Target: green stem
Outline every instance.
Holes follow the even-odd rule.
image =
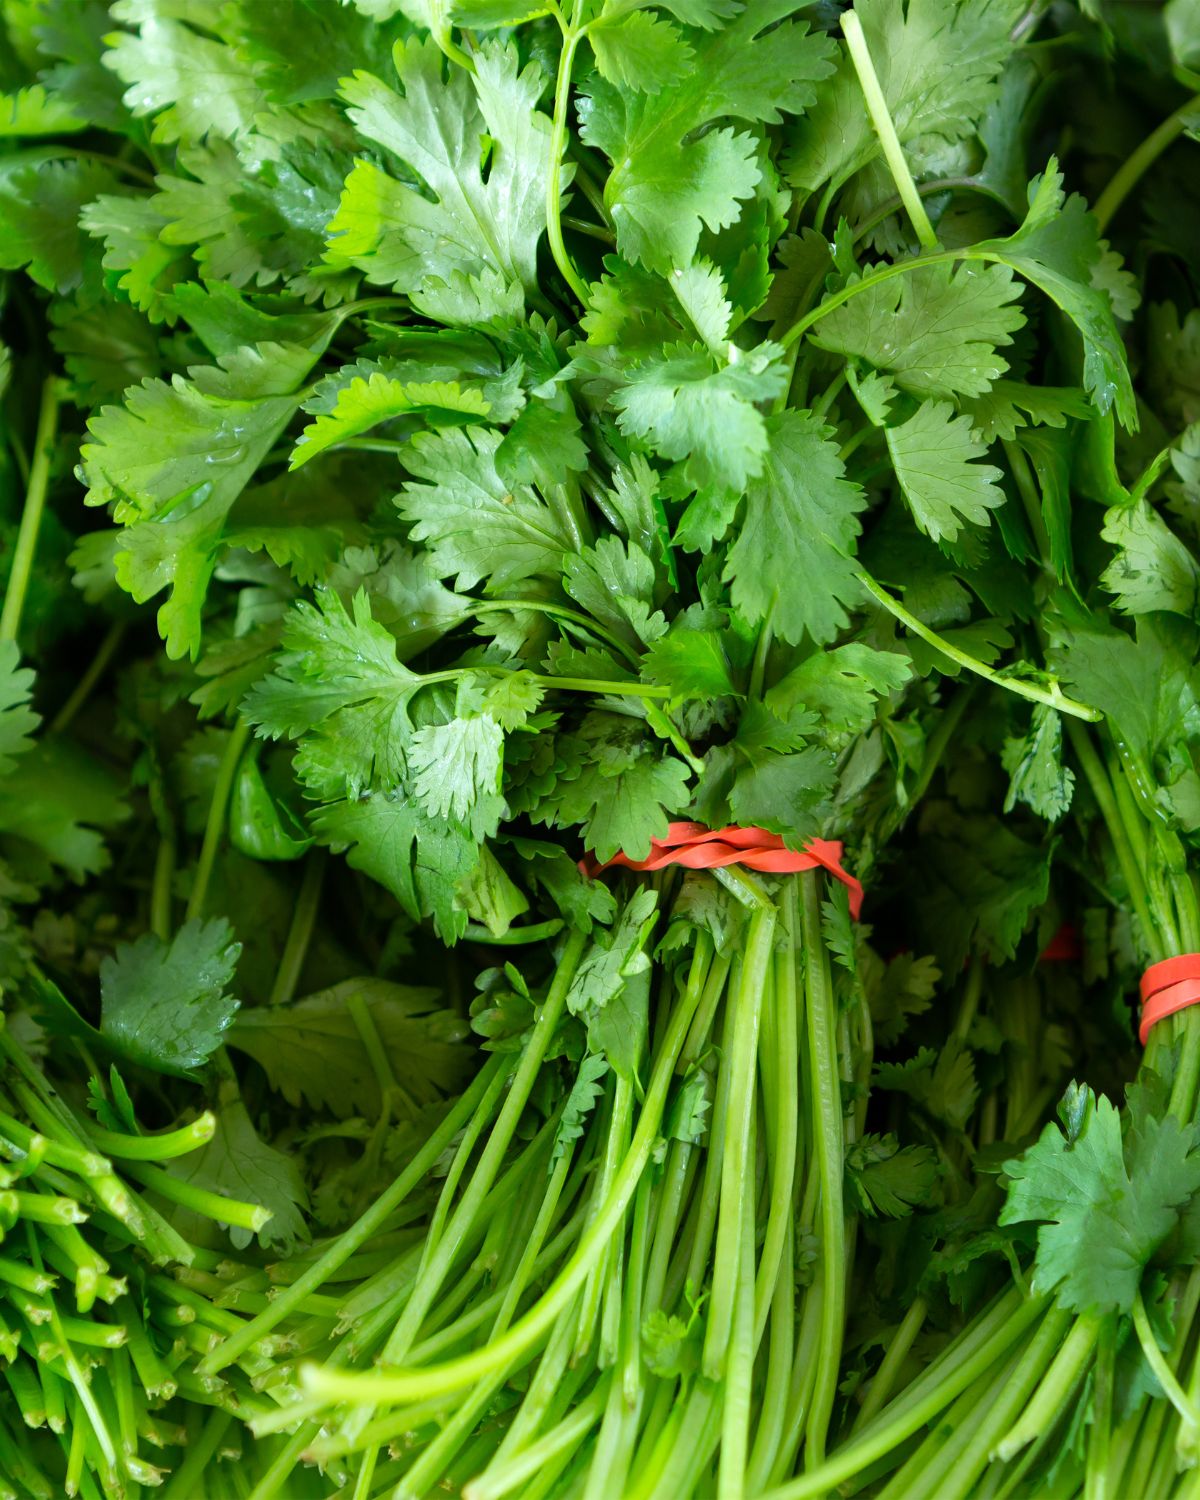
[[[923,199],[957,191],[973,191],[981,194],[1004,206],[1004,202],[989,185],[978,178],[969,175],[929,180],[916,185],[916,192]],[[876,205],[854,229],[854,243],[858,243],[876,227],[905,205],[898,193]]]
[[[308,854],[285,945],[267,1003],[271,1006],[289,1003],[295,996],[312,936],[319,906],[326,863],[326,851],[316,850]]]
[[[607,644],[622,655],[631,666],[638,669],[641,659],[639,655],[618,637],[590,617],[568,607],[542,601],[514,599],[510,600],[491,600],[473,603],[471,613],[478,616],[496,612],[531,612],[544,614],[550,618],[576,625]]]
[[[856,1430],[867,1426],[888,1399],[904,1364],[928,1313],[928,1305],[923,1297],[917,1297],[910,1306],[900,1324],[893,1334],[883,1359],[869,1387],[855,1423]]]
[[[164,944],[169,943],[174,930],[172,903],[172,888],[176,864],[176,849],[173,832],[161,833],[156,852],[150,899],[149,928]]]
[[[510,928],[508,932],[499,936],[493,934],[485,927],[478,924],[467,924],[463,934],[464,940],[495,946],[516,946],[537,943],[552,937],[562,930],[564,924],[562,918],[554,918],[543,922],[521,927]]]
[[[863,92],[867,107],[887,164],[919,241],[925,251],[936,250],[938,242],[922,200],[917,191],[872,62],[860,21],[855,11],[851,10],[842,15],[842,31]]]
[[[1100,1334],[1093,1389],[1093,1415],[1088,1437],[1084,1486],[1084,1500],[1108,1500],[1108,1474],[1111,1446],[1116,1325],[1115,1314],[1105,1318]]]
[[[1112,842],[1139,924],[1146,948],[1152,959],[1163,957],[1158,926],[1152,916],[1140,867],[1136,859],[1106,771],[1086,729],[1082,726],[1068,722],[1066,726],[1075,755],[1096,801]]]
[[[748,1142],[752,1130],[759,1029],[764,996],[770,977],[777,912],[772,905],[756,909],[750,919],[737,994],[734,1003],[736,1021],[732,1047],[726,1062],[731,1078],[722,1160],[719,1214],[703,1360],[704,1374],[710,1379],[719,1380],[733,1351],[731,1342],[739,1289],[743,1276],[740,1260],[745,1200],[752,1190],[753,1169],[747,1169]]]
[[[808,1074],[813,1095],[812,1106],[813,1151],[820,1188],[822,1315],[819,1363],[806,1428],[806,1464],[818,1468],[825,1457],[825,1444],[838,1385],[845,1318],[845,1283],[846,1249],[843,1197],[843,1114],[836,1040],[836,1006],[821,921],[822,875],[815,871],[801,875],[801,912],[808,1049]]]
[[[117,621],[109,628],[93,658],[63,705],[48,727],[48,733],[61,734],[67,729],[87,700],[107,669],[121,643],[127,627],[125,621]]]
[[[579,1447],[603,1414],[609,1383],[607,1378],[598,1381],[585,1399],[576,1404],[569,1415],[549,1432],[506,1463],[490,1467],[486,1477],[470,1482],[462,1491],[464,1500],[497,1500],[533,1478],[542,1467],[566,1451]]]
[[[1183,1389],[1159,1347],[1150,1325],[1140,1288],[1133,1305],[1133,1322],[1140,1346],[1146,1360],[1171,1404],[1179,1414],[1183,1423],[1194,1434],[1200,1430],[1200,1412]]]
[[[535,1347],[554,1324],[606,1252],[610,1238],[620,1224],[659,1138],[667,1092],[700,994],[688,990],[676,1005],[656,1053],[633,1140],[605,1205],[581,1237],[573,1254],[543,1296],[512,1328],[484,1348],[437,1366],[346,1374],[335,1369],[307,1366],[300,1372],[305,1389],[329,1402],[370,1403],[422,1399],[461,1390]]]
[[[129,1135],[89,1126],[88,1133],[91,1143],[108,1156],[120,1159],[154,1162],[176,1158],[197,1149],[211,1140],[215,1132],[216,1118],[210,1111],[206,1111],[183,1128],[155,1135]]]
[[[228,1338],[196,1367],[198,1375],[210,1378],[235,1361],[300,1306],[314,1292],[327,1282],[383,1225],[417,1187],[424,1183],[434,1164],[468,1122],[496,1075],[511,1066],[513,1061],[502,1054],[493,1054],[405,1169],[355,1223],[334,1241],[292,1284],[279,1291],[267,1309]]]
[[[566,1006],[567,995],[585,949],[586,939],[582,932],[571,931],[559,955],[554,978],[533,1029],[523,1049],[507,1095],[466,1188],[442,1236],[420,1272],[408,1302],[385,1347],[382,1358],[385,1363],[396,1363],[407,1356],[425,1317],[496,1178]]]
[[[768,1492],[758,1500],[820,1500],[846,1481],[859,1474],[895,1450],[953,1402],[982,1376],[987,1374],[1010,1347],[1045,1310],[1044,1299],[1032,1298],[1020,1301],[1000,1323],[990,1338],[977,1344],[972,1354],[949,1368],[941,1367],[936,1374],[933,1365],[921,1383],[910,1386],[910,1400],[896,1403],[895,1414],[886,1412],[861,1436],[842,1447],[817,1468]]]
[[[758,1348],[772,1307],[781,1260],[793,1230],[793,1202],[797,1155],[798,1125],[801,1109],[798,1087],[799,1076],[796,929],[797,919],[796,882],[787,880],[780,904],[782,936],[774,957],[774,983],[767,998],[772,1020],[769,1054],[765,1019],[759,1061],[764,1074],[774,1073],[774,1139],[769,1141],[773,1152],[770,1204],[759,1264],[755,1298],[754,1346]]]
[[[1049,570],[1051,553],[1042,506],[1042,499],[1034,480],[1030,463],[1025,453],[1015,441],[1006,439],[1003,445],[1033,536],[1038,556]]]
[[[1020,1417],[998,1444],[996,1450],[1000,1459],[1006,1462],[1041,1435],[1046,1428],[1057,1421],[1068,1398],[1090,1363],[1100,1331],[1100,1318],[1086,1315],[1077,1320],[1059,1349],[1034,1397],[1021,1413]],[[1041,1332],[1061,1315],[1057,1308]]]
[[[263,1228],[272,1216],[271,1211],[261,1206],[232,1199],[185,1181],[155,1166],[139,1162],[130,1166],[127,1171],[159,1196],[217,1222],[245,1229],[256,1233]]]
[[[577,271],[565,246],[562,229],[562,165],[567,139],[567,114],[570,96],[572,68],[576,49],[586,30],[577,29],[579,6],[578,0],[573,9],[570,27],[566,28],[557,72],[546,204],[547,234],[552,256],[562,275],[581,303],[587,306],[590,290]]]
[[[1102,234],[1131,190],[1154,162],[1187,127],[1191,117],[1195,117],[1200,109],[1200,93],[1188,100],[1164,120],[1129,156],[1110,180],[1095,204],[1093,213]]]
[[[188,921],[202,916],[210,882],[224,828],[227,809],[238,765],[251,733],[250,725],[240,719],[232,730],[218,767],[200,852],[186,911]]]
[[[1072,717],[1097,723],[1104,717],[1098,710],[1065,696],[1056,681],[1047,689],[996,670],[954,646],[908,611],[861,568],[857,574],[859,582],[897,621],[955,663],[996,686],[1036,703],[1040,703]]]
[[[748,696],[751,701],[757,701],[761,699],[767,665],[773,640],[772,618],[777,598],[773,596],[761,623],[752,662]]]
[[[756,1346],[754,1340],[754,1289],[755,1205],[753,1192],[746,1192],[742,1194],[740,1236],[735,1311],[728,1354],[724,1367],[725,1385],[721,1410],[721,1442],[718,1461],[717,1500],[746,1500],[746,1465],[749,1446],[749,1431]],[[752,1164],[755,1159],[755,1123],[753,1108],[749,1115],[747,1131],[742,1147],[745,1163]],[[743,1176],[753,1176],[743,1167]]]
[[[58,378],[51,376],[43,384],[30,473],[10,572],[0,616],[0,642],[16,640],[33,565],[46,498],[59,416],[60,386]]]

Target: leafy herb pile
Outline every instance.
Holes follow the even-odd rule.
[[[238,1500],[553,1497],[1162,1497],[1193,1494],[1200,1433],[1200,1022],[1184,1010],[1138,1046],[1130,1007],[1147,964],[1200,949],[1200,288],[1200,15],[1193,4],[731,0],[451,0],[0,0],[0,1227],[0,1496]],[[638,868],[677,823],[762,828],[792,851],[835,840],[867,893],[863,914],[827,869]]]

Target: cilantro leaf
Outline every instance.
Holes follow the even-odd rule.
[[[657,892],[643,888],[631,898],[610,931],[598,931],[571,984],[566,1003],[572,1014],[579,1016],[587,1023],[590,1047],[604,1055],[618,1075],[632,1082],[644,1042],[648,1017],[650,957],[645,949],[657,915]]]
[[[997,483],[1002,473],[996,467],[976,462],[987,450],[971,436],[971,420],[965,416],[955,416],[949,401],[927,401],[902,425],[886,428],[886,441],[899,484],[918,527],[934,540],[956,541],[964,523],[988,525],[988,511],[1002,505],[1004,497]]]
[[[339,391],[332,409],[318,416],[300,434],[290,460],[290,467],[294,470],[334,446],[395,418],[428,411],[444,420],[470,420],[487,417],[491,405],[478,391],[462,388],[455,382],[403,382],[375,372],[366,379],[357,377]]]
[[[747,487],[745,517],[728,554],[726,566],[734,607],[753,624],[770,616],[775,632],[787,642],[800,642],[806,631],[819,645],[828,642],[847,624],[846,606],[858,603],[860,593],[851,556],[860,527],[856,516],[866,503],[860,487],[848,481],[830,430],[809,413],[784,412],[767,420],[769,447],[763,476]],[[809,588],[803,580],[821,578],[821,588]]]
[[[2,641],[0,645],[0,778],[12,770],[18,758],[33,746],[32,734],[41,718],[30,706],[34,676],[33,670],[19,666],[19,651],[15,641]]]
[[[297,758],[297,769],[304,780],[321,796],[355,795],[374,780],[392,788],[405,777],[412,729],[408,715],[409,702],[422,680],[399,662],[392,634],[373,617],[366,590],[356,592],[350,613],[334,591],[322,588],[313,604],[300,600],[288,618],[274,672],[255,685],[246,699],[245,714],[265,738],[306,737]]]
[[[938,1053],[926,1046],[905,1063],[884,1063],[876,1066],[872,1080],[884,1089],[910,1096],[931,1117],[956,1130],[965,1130],[979,1094],[972,1054],[959,1039],[951,1038]]]
[[[464,718],[456,717],[444,724],[421,727],[413,734],[408,753],[413,791],[431,819],[450,819],[468,826],[477,840],[495,834],[504,806],[500,791],[504,736],[499,723],[487,713]]]
[[[529,485],[509,490],[497,472],[496,461],[502,435],[489,429],[471,428],[415,435],[410,444],[405,466],[421,483],[407,483],[395,501],[410,527],[412,540],[427,543],[431,559],[443,577],[456,573],[458,589],[468,588],[487,577],[489,589],[500,591],[516,581],[535,575],[557,577],[572,543],[557,512],[544,503]]]
[[[612,84],[655,94],[679,78],[692,63],[693,49],[676,27],[645,10],[634,10],[622,15],[603,14],[589,27],[588,36],[600,75]]]
[[[536,62],[521,70],[515,49],[487,40],[476,50],[474,74],[452,66],[444,78],[445,57],[434,40],[413,38],[397,46],[395,58],[403,95],[361,70],[342,86],[350,118],[361,136],[384,147],[399,164],[416,174],[429,196],[362,158],[347,179],[340,206],[329,227],[331,261],[359,266],[371,281],[414,292],[433,276],[476,275],[489,270],[532,291],[537,284],[536,249],[543,230],[551,135],[549,119],[537,108],[543,85]],[[477,142],[486,134],[491,144],[489,171],[485,181]]]
[[[609,1062],[602,1054],[590,1053],[582,1061],[563,1107],[552,1150],[551,1163],[555,1163],[565,1155],[569,1147],[583,1135],[587,1119],[597,1105],[604,1088],[604,1080],[609,1071]]]
[[[383,1105],[378,1073],[346,1002],[352,998],[365,1006],[388,1063],[408,1094],[420,1104],[432,1103],[464,1081],[469,1069],[469,1051],[462,1044],[467,1029],[462,1021],[439,1006],[435,990],[394,984],[374,977],[349,980],[285,1006],[242,1009],[225,1038],[227,1045],[251,1056],[263,1067],[272,1086],[294,1105],[309,1104],[343,1118],[358,1112],[377,1117]]]
[[[1109,296],[1092,285],[1093,272],[1102,254],[1096,224],[1079,195],[1065,196],[1057,164],[1053,159],[1045,172],[1029,184],[1029,207],[1023,225],[1008,239],[981,241],[972,247],[971,256],[993,259],[1011,267],[1051,298],[1077,327],[1084,344],[1083,383],[1101,412],[1112,406],[1123,425],[1131,429],[1137,425],[1133,391]]]
[[[210,131],[230,139],[249,131],[266,102],[252,67],[232,48],[166,16],[154,16],[144,19],[137,34],[115,33],[103,61],[127,85],[124,104],[136,118],[154,113],[153,139],[160,142],[201,141]]]
[[[65,296],[80,289],[93,296],[99,288],[99,254],[79,222],[82,207],[114,184],[111,176],[104,168],[92,162],[46,160],[27,163],[18,155],[0,164],[0,270],[26,269],[37,285]]]
[[[1013,440],[1020,430],[1032,424],[1062,429],[1068,418],[1084,419],[1090,415],[1091,409],[1083,395],[1072,388],[1035,386],[1017,381],[998,379],[985,392],[962,401],[961,407],[972,419],[972,436],[986,444],[999,440]]]
[[[605,200],[617,230],[619,250],[627,258],[659,271],[686,267],[694,257],[703,226],[716,231],[735,222],[741,203],[753,196],[761,174],[754,138],[715,122],[726,119],[778,124],[784,112],[797,115],[817,98],[813,85],[829,74],[831,46],[823,36],[809,34],[806,24],[788,19],[797,8],[794,0],[768,0],[743,9],[730,24],[707,33],[684,33],[695,56],[684,71],[653,93],[627,91],[599,76],[590,82],[578,106],[584,142],[604,152],[614,164],[605,187]]]
[[[860,1211],[869,1217],[901,1218],[911,1214],[914,1208],[929,1204],[937,1178],[937,1163],[928,1148],[921,1146],[901,1146],[893,1135],[866,1134],[858,1139],[847,1153],[845,1165],[847,1184]]]
[[[858,641],[811,654],[769,690],[765,699],[767,707],[780,718],[787,718],[799,707],[817,715],[823,736],[835,741],[863,732],[874,719],[879,698],[901,689],[911,677],[910,663],[898,652],[881,652]]]
[[[1115,595],[1118,609],[1133,615],[1169,611],[1194,619],[1200,597],[1200,566],[1190,551],[1144,498],[1128,506],[1114,507],[1108,510],[1100,537],[1117,549],[1117,555],[1101,576],[1101,585]]]
[[[856,0],[855,7],[889,112],[901,143],[930,135],[952,142],[966,135],[997,96],[999,78],[1014,45],[1010,34],[1022,11],[1020,0],[927,0]],[[861,84],[844,48],[834,78],[820,91],[802,130],[797,132],[786,157],[787,175],[794,186],[812,192],[829,180],[839,184],[878,155],[881,148],[863,102]]]
[[[667,686],[672,690],[671,704],[676,705],[688,700],[707,702],[736,692],[721,635],[715,631],[701,631],[684,627],[673,629],[652,644],[644,659],[642,671],[645,680]]]
[[[1012,343],[1011,334],[1025,323],[1020,309],[1011,305],[1020,295],[1021,287],[1007,267],[993,265],[984,269],[962,265],[956,268],[940,265],[876,283],[826,316],[811,333],[812,342],[825,349],[864,361],[893,375],[897,386],[919,397],[981,396],[1009,366],[997,350]]]
[[[1147,1263],[1179,1223],[1180,1215],[1200,1186],[1200,1158],[1192,1125],[1182,1125],[1173,1115],[1136,1117],[1123,1143],[1119,1112],[1107,1098],[1095,1096],[1091,1090],[1073,1084],[1059,1112],[1070,1132],[1048,1123],[1034,1146],[1004,1167],[1011,1184],[999,1223],[1041,1222],[1033,1282],[1039,1291],[1056,1293],[1061,1305],[1076,1311],[1131,1311]]]
[[[354,800],[327,804],[311,814],[311,824],[321,842],[346,852],[347,863],[387,888],[413,920],[431,918],[440,937],[447,943],[456,941],[465,929],[468,916],[459,894],[478,866],[480,848],[472,835],[448,822],[427,818],[416,799],[402,791],[368,792]]]
[[[1001,761],[1011,777],[1003,811],[1010,812],[1017,802],[1023,802],[1051,823],[1063,817],[1071,805],[1075,774],[1062,762],[1062,728],[1060,714],[1044,705],[1034,705],[1029,731],[1024,737],[1006,739]]]
[[[91,441],[82,448],[83,471],[89,485],[86,504],[113,504],[116,518],[127,523],[117,562],[118,581],[141,603],[168,587],[172,594],[158,614],[169,657],[198,654],[201,633],[201,613],[227,516],[237,498],[298,407],[295,388],[311,366],[315,352],[293,345],[264,344],[227,354],[216,367],[192,367],[190,380],[146,381],[129,392],[123,408],[106,407],[88,423]]]
[[[561,827],[581,826],[586,846],[603,862],[622,851],[637,860],[649,855],[651,838],[666,836],[669,814],[680,812],[687,802],[688,767],[671,755],[658,755],[638,722],[599,710],[587,714],[576,736],[560,737],[560,748],[569,759],[549,794],[541,801],[541,815]]]
[[[721,363],[699,346],[673,345],[631,366],[624,383],[610,397],[624,433],[647,440],[663,458],[684,461],[684,473],[691,487],[731,493],[742,489],[748,480],[762,473],[769,442],[768,428],[756,405],[780,395],[786,375],[782,348],[766,342],[747,355]]]
[[[168,944],[148,933],[131,944],[123,944],[100,965],[101,1014],[100,1031],[124,1056],[158,1072],[188,1076],[203,1066],[223,1041],[240,1003],[228,993],[241,949],[228,922],[221,918],[206,922],[193,919],[182,926]]]

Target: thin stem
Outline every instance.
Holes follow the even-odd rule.
[[[162,1169],[148,1164],[131,1162],[128,1172],[161,1197],[217,1222],[245,1229],[257,1233],[273,1216],[271,1211],[259,1205],[235,1200],[185,1181]]]
[[[914,1382],[913,1397],[891,1415],[886,1411],[862,1436],[842,1446],[828,1460],[806,1474],[768,1492],[759,1500],[819,1500],[893,1451],[945,1409],[980,1378],[993,1370],[1001,1357],[1045,1311],[1045,1300],[1033,1298],[1020,1302],[1000,1321],[992,1337],[980,1344],[969,1357],[936,1378],[923,1380],[918,1398]]]
[[[494,1053],[405,1169],[353,1225],[334,1241],[293,1283],[277,1293],[267,1308],[200,1362],[196,1372],[203,1377],[215,1375],[235,1361],[300,1306],[384,1225],[414,1189],[423,1183],[434,1164],[461,1131],[474,1112],[496,1073],[512,1067],[514,1059]]]
[[[851,10],[842,15],[842,31],[863,91],[866,104],[886,161],[919,241],[925,250],[937,249],[937,238],[922,201],[917,191],[872,62],[860,21],[855,11]]]
[[[173,1159],[197,1149],[212,1139],[216,1126],[216,1118],[210,1111],[206,1111],[189,1124],[176,1130],[154,1135],[130,1135],[106,1130],[94,1125],[87,1127],[91,1143],[110,1157],[127,1160],[154,1161]]]
[[[857,576],[860,583],[896,620],[952,661],[995,685],[1031,701],[1043,704],[1075,718],[1096,723],[1104,717],[1099,711],[1064,695],[1055,680],[1048,689],[996,670],[954,646],[908,611],[867,573],[860,569]]]
[[[164,834],[160,837],[156,853],[151,891],[149,923],[150,929],[164,944],[169,942],[173,931],[172,888],[176,864],[176,848],[173,834]]]
[[[586,939],[581,932],[571,931],[559,955],[555,975],[529,1039],[524,1046],[507,1095],[466,1188],[443,1235],[421,1270],[404,1310],[385,1345],[383,1361],[394,1364],[408,1355],[423,1322],[476,1218],[494,1182],[562,1016],[570,986],[583,954]]]
[[[60,734],[65,731],[91,695],[116,653],[127,627],[126,622],[117,620],[109,629],[88,666],[65,702],[49,725],[48,732],[52,734]]]
[[[1188,100],[1164,120],[1129,156],[1110,180],[1092,209],[1099,229],[1102,234],[1128,194],[1153,163],[1188,126],[1189,119],[1195,117],[1200,109],[1200,93]]]
[[[759,1030],[764,996],[770,980],[777,911],[770,905],[756,909],[750,920],[735,1006],[736,1022],[728,1063],[731,1079],[722,1163],[720,1205],[702,1369],[709,1379],[720,1379],[733,1352],[731,1345],[739,1287],[744,1276],[739,1260],[743,1232],[744,1200],[751,1191],[752,1171],[747,1170],[747,1145],[752,1129]]]
[[[542,1297],[504,1334],[477,1351],[439,1365],[355,1373],[309,1365],[300,1371],[304,1389],[330,1403],[407,1401],[456,1392],[489,1375],[538,1345],[605,1255],[612,1236],[622,1220],[659,1137],[666,1098],[699,995],[689,990],[675,1007],[656,1055],[633,1140],[605,1204],[580,1238],[573,1253]]]
[[[218,767],[200,853],[186,910],[187,920],[197,919],[202,915],[210,881],[224,828],[227,809],[237,768],[251,732],[249,723],[239,720],[232,730]]]
[[[589,299],[589,289],[576,269],[565,246],[562,229],[562,166],[567,138],[567,113],[569,105],[572,69],[575,51],[585,31],[576,29],[577,16],[579,7],[577,2],[570,27],[566,29],[557,72],[546,204],[547,234],[552,255],[558,268],[580,302],[586,306]]]
[[[773,596],[761,624],[752,662],[748,696],[752,702],[761,699],[767,665],[773,640],[772,619],[777,597]]]
[[[564,923],[561,918],[553,918],[543,922],[522,927],[511,927],[506,934],[498,936],[493,934],[483,925],[468,923],[463,932],[464,940],[495,946],[518,946],[540,942],[555,935],[562,930]]]
[[[544,601],[515,599],[503,599],[473,602],[471,613],[477,616],[503,611],[515,613],[525,611],[541,613],[551,618],[577,625],[615,649],[635,668],[640,666],[640,656],[618,637],[587,615],[568,607]]]
[[[1095,798],[1112,842],[1141,930],[1144,945],[1152,958],[1162,957],[1158,927],[1151,913],[1144,881],[1103,764],[1087,732],[1082,726],[1068,723],[1066,727],[1076,757]]]
[[[1089,1365],[1100,1330],[1099,1317],[1089,1316],[1077,1320],[1059,1349],[1032,1398],[1015,1423],[995,1448],[1000,1460],[1007,1462],[1057,1420],[1066,1401]],[[1049,1327],[1061,1313],[1057,1309],[1044,1327]]]
[[[638,697],[653,700],[667,700],[672,692],[670,687],[623,681],[606,682],[599,679],[590,679],[537,675],[534,680],[544,687],[606,695]],[[454,675],[462,675],[456,671]]]
[[[313,933],[320,902],[322,885],[327,861],[324,850],[315,850],[307,856],[303,875],[285,945],[267,1003],[271,1006],[289,1003],[294,998]]]
[[[856,1428],[865,1427],[883,1406],[891,1394],[897,1378],[928,1313],[928,1305],[923,1297],[916,1297],[892,1337],[880,1366],[869,1387],[855,1423]]]
[[[818,1467],[824,1460],[825,1444],[837,1389],[844,1331],[846,1246],[843,1195],[843,1112],[836,1040],[836,1006],[821,921],[821,874],[815,871],[801,876],[801,914],[808,1051],[808,1071],[812,1095],[812,1144],[820,1190],[822,1319],[818,1365],[806,1429],[806,1460],[808,1467]]]
[[[1014,440],[1004,440],[1003,445],[1034,539],[1038,555],[1049,571],[1050,547],[1042,506],[1042,500],[1034,481],[1030,463],[1025,453]]]
[[[1185,1426],[1194,1433],[1200,1430],[1200,1412],[1193,1404],[1183,1389],[1160,1349],[1150,1326],[1140,1288],[1133,1305],[1133,1323],[1142,1352],[1168,1399],[1179,1414]]]
[[[916,184],[916,191],[922,199],[957,191],[975,191],[1002,205],[1004,201],[987,184],[976,177],[967,175],[935,179]],[[853,237],[856,244],[876,227],[904,205],[898,192],[876,205],[854,229]]]
[[[0,642],[16,640],[34,560],[41,521],[44,510],[59,414],[60,388],[58,378],[51,376],[43,384],[30,474],[8,582],[0,618]]]

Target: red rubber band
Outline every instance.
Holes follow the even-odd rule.
[[[1152,965],[1143,974],[1140,984],[1142,1003],[1139,1038],[1143,1046],[1147,1043],[1151,1030],[1159,1021],[1200,1002],[1200,952],[1177,956]]]
[[[822,868],[848,888],[850,914],[856,921],[860,916],[864,892],[861,883],[842,867],[843,843],[812,838],[801,852],[787,848],[781,837],[760,828],[731,827],[712,831],[692,822],[672,822],[664,839],[653,839],[651,854],[643,860],[632,860],[622,852],[602,864],[590,853],[580,864],[586,874],[593,876],[608,868],[621,867],[639,871],[655,871],[675,864],[690,869],[707,869],[738,865],[766,873],[791,873]]]

